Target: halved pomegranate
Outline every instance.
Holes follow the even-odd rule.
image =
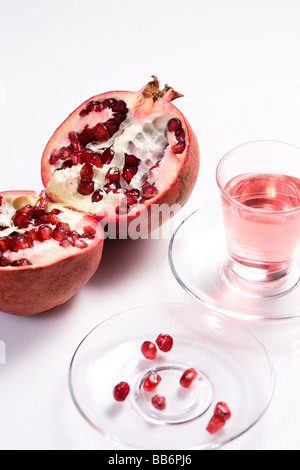
[[[47,194],[51,200],[63,203],[73,209],[90,214],[106,225],[107,237],[113,238],[116,233],[120,237],[138,237],[155,229],[177,212],[187,201],[196,181],[199,168],[199,149],[196,137],[185,117],[170,101],[181,95],[168,86],[160,91],[158,79],[154,75],[152,80],[138,92],[114,91],[101,94],[87,100],[70,115],[53,134],[44,151],[41,164],[42,178]]]
[[[0,193],[0,310],[17,315],[31,315],[43,312],[63,303],[75,295],[82,286],[86,284],[95,272],[101,259],[104,235],[102,229],[95,219],[81,213],[69,209],[60,204],[49,202],[43,193],[39,196],[33,191],[8,191]]]

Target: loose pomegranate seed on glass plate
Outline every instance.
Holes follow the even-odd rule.
[[[161,377],[158,373],[154,372],[151,372],[146,378],[143,383],[143,389],[146,391],[153,391],[158,385],[161,381]]]
[[[172,349],[173,345],[173,339],[170,335],[166,334],[161,334],[157,337],[156,342],[156,343],[159,349],[164,352],[168,352]]]
[[[154,397],[153,395],[151,402],[154,408],[155,408],[162,411],[162,410],[166,409],[166,399],[164,396],[160,395],[155,395]]]
[[[231,412],[227,403],[223,402],[218,402],[213,413],[218,416],[224,417],[225,421],[228,421],[231,417]]]
[[[125,401],[130,391],[130,387],[128,383],[126,382],[121,382],[115,386],[113,390],[113,396],[116,401],[120,402]]]
[[[219,416],[214,414],[210,420],[208,424],[206,429],[210,434],[214,434],[224,427],[224,426],[226,422],[224,418],[225,417]]]
[[[196,379],[197,375],[197,371],[193,368],[188,368],[190,369],[185,370],[181,377],[179,382],[181,386],[185,388],[189,388],[193,381]]]
[[[141,351],[145,358],[149,360],[153,360],[156,359],[157,355],[157,349],[154,343],[150,341],[146,341],[142,344],[141,349]]]
[[[231,417],[231,412],[227,403],[223,402],[219,402],[215,407],[213,416],[212,417],[208,424],[207,428],[206,428],[209,433],[214,434],[220,430],[222,428],[223,428],[226,423]]]

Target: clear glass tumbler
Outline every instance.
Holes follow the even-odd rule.
[[[216,174],[217,182],[221,195],[222,207],[229,261],[224,269],[224,276],[227,282],[237,287],[245,289],[254,294],[268,296],[281,295],[295,287],[299,281],[299,273],[293,262],[300,239],[300,148],[290,144],[276,141],[257,141],[247,143],[237,147],[227,153],[218,164]]]

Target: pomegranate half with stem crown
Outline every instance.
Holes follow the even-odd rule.
[[[70,210],[61,204],[51,203],[45,196],[44,191],[39,197],[34,191],[9,191],[0,193],[0,311],[18,315],[31,315],[43,312],[64,303],[77,293],[79,289],[85,285],[97,270],[102,254],[104,234],[102,229],[95,219],[82,213]]]
[[[181,208],[188,199],[197,179],[199,167],[199,149],[196,137],[185,116],[170,102],[181,95],[167,85],[161,90],[157,77],[153,76],[153,80],[137,92],[115,91],[100,94],[89,99],[82,104],[63,122],[50,139],[44,151],[41,164],[42,178],[47,194],[51,200],[62,203],[75,210],[90,214],[107,226],[106,236],[111,238],[115,236],[136,238],[157,228]]]

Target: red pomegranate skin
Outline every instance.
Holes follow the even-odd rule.
[[[70,123],[76,122],[77,117],[90,101],[99,101],[113,97],[117,99],[123,99],[127,102],[135,103],[132,110],[134,118],[144,117],[152,114],[153,110],[161,110],[162,114],[169,114],[179,119],[185,134],[186,147],[181,155],[177,155],[179,163],[176,175],[170,183],[154,197],[133,209],[127,214],[109,214],[103,217],[104,210],[99,213],[91,214],[105,226],[109,228],[106,232],[106,238],[130,238],[130,225],[135,223],[136,219],[143,220],[139,234],[142,237],[157,229],[179,211],[187,202],[194,188],[198,177],[200,164],[200,151],[196,135],[188,121],[182,113],[171,101],[182,96],[166,85],[165,91],[159,90],[159,84],[157,79],[154,75],[154,80],[137,92],[127,91],[111,91],[96,95],[87,100],[74,110],[57,129],[48,142],[44,150],[41,163],[41,172],[42,180],[49,198],[54,201],[68,203],[59,199],[46,189],[51,178],[53,171],[49,162],[51,151],[57,147],[62,135],[70,131]],[[150,211],[153,205],[161,206],[168,205],[175,212],[162,211],[160,218],[154,218]],[[108,235],[111,230],[112,236]]]
[[[89,217],[84,217],[87,226],[91,226],[96,229],[97,236],[90,246],[86,249],[80,250],[76,254],[48,265],[0,268],[0,310],[6,313],[22,316],[35,315],[49,310],[66,302],[72,297],[89,281],[96,271],[99,265],[101,259],[103,247],[103,231],[93,218]],[[18,197],[22,196],[35,195],[35,193],[30,191],[11,191],[0,193],[2,197],[15,195]]]

